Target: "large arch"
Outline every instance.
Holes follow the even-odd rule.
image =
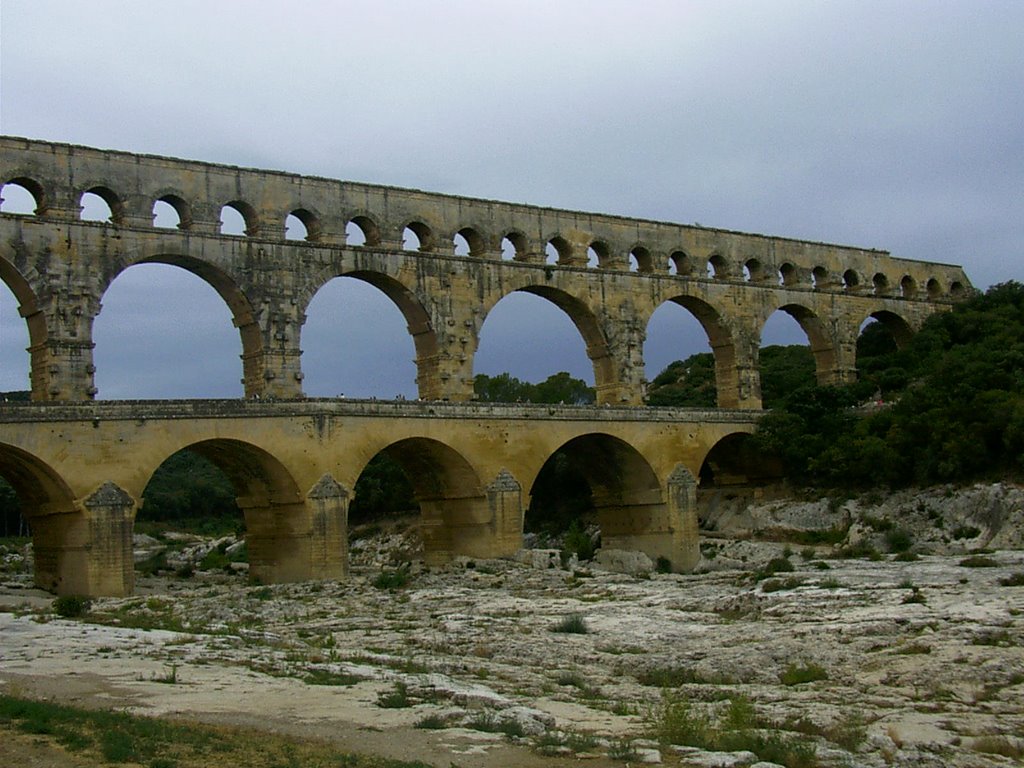
[[[45,314],[41,311],[36,294],[29,282],[14,265],[0,255],[0,278],[13,295],[18,305],[17,310],[27,325],[29,364],[29,380],[34,399],[45,399],[48,386],[48,372],[46,360],[48,332]]]
[[[310,555],[312,520],[303,495],[292,475],[280,461],[264,449],[250,443],[230,438],[215,438],[184,445],[164,457],[163,462],[179,450],[190,450],[210,461],[222,471],[235,489],[237,503],[244,516],[250,567],[250,579],[260,583],[273,583],[304,580],[312,577]]]
[[[445,564],[455,555],[480,556],[495,556],[495,546],[501,546],[494,534],[502,535],[500,529],[511,524],[521,527],[521,520],[506,521],[494,519],[495,511],[488,502],[487,491],[470,462],[459,452],[441,441],[426,437],[407,437],[388,444],[377,452],[385,454],[402,468],[413,489],[414,497],[420,508],[424,561],[429,565]]]
[[[881,323],[889,330],[893,337],[898,348],[902,349],[909,343],[914,334],[914,329],[906,319],[900,315],[890,310],[881,310],[870,313],[865,319],[871,318]]]
[[[521,287],[494,299],[481,319],[481,323],[485,323],[496,306],[504,299],[517,293],[523,293],[539,297],[551,303],[567,315],[583,341],[587,358],[591,365],[598,403],[612,402],[616,399],[612,394],[618,387],[616,364],[612,357],[608,342],[597,318],[587,305],[580,299],[561,289],[550,286],[532,284]],[[474,359],[474,373],[477,373]]]
[[[163,265],[178,268],[198,278],[212,288],[227,307],[231,324],[237,328],[240,342],[240,356],[242,363],[241,379],[245,397],[252,397],[262,392],[265,382],[265,348],[263,335],[250,300],[233,277],[213,264],[195,257],[178,254],[160,254],[125,264],[105,275],[101,286],[104,297],[118,277],[141,265]],[[102,357],[106,351],[99,347],[97,357]]]
[[[694,489],[692,479],[680,466],[667,481],[670,493],[666,493],[656,472],[640,451],[621,438],[605,433],[595,432],[574,437],[563,444],[548,458],[545,467],[559,455],[572,471],[583,478],[590,490],[593,512],[600,530],[603,550],[640,550],[655,560],[663,558],[676,570],[691,568],[695,557],[688,549],[696,546],[696,540],[688,541],[688,530],[686,494]],[[531,511],[544,502],[540,493],[558,493],[544,477],[543,466],[531,480]],[[688,490],[680,494],[675,492],[678,485],[688,486]]]
[[[735,408],[740,406],[740,395],[737,347],[732,333],[718,310],[706,301],[690,295],[676,295],[665,300],[683,308],[698,321],[705,333],[715,361],[715,379],[717,406],[723,408]]]
[[[837,353],[830,334],[825,324],[812,309],[799,304],[792,303],[779,306],[775,311],[781,311],[793,318],[806,336],[815,362],[815,371],[818,384],[823,385],[834,383],[838,366]],[[763,334],[764,324],[768,322],[769,315],[760,328]]]
[[[75,502],[75,495],[57,471],[40,459],[21,449],[7,444],[0,444],[0,475],[11,485],[18,497],[22,514],[31,529],[35,565],[34,582],[37,587],[60,594],[90,594],[91,581],[86,549],[88,542],[88,524],[83,511]]]
[[[303,295],[302,310],[304,317],[317,293],[335,278],[352,278],[368,284],[379,290],[398,308],[405,320],[408,332],[412,339],[415,351],[416,377],[418,396],[424,400],[443,399],[443,388],[439,370],[440,351],[438,341],[430,315],[420,298],[400,281],[384,273],[366,270],[355,270],[342,273],[333,272],[321,275]]]

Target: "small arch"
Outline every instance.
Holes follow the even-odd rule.
[[[482,256],[485,250],[485,241],[483,237],[476,229],[469,227],[464,227],[457,232],[453,239],[455,255],[461,256],[478,257]]]
[[[678,276],[691,276],[693,269],[693,261],[684,251],[678,250],[671,253],[669,257],[669,272]]]
[[[852,269],[848,269],[843,274],[843,286],[844,290],[852,292],[860,289],[861,283],[860,277],[856,271]]]
[[[220,214],[220,234],[236,236],[255,236],[258,231],[257,214],[254,208],[244,201],[234,200],[223,205]]]
[[[649,273],[653,272],[653,260],[650,252],[645,246],[636,245],[630,253],[630,271],[635,271],[641,273]]]
[[[346,246],[378,246],[381,242],[380,228],[374,220],[364,215],[356,215],[346,223]]]
[[[528,242],[526,238],[522,233],[514,231],[510,231],[503,236],[501,242],[502,260],[517,260],[522,261],[527,259],[528,253]]]
[[[951,281],[949,292],[952,297],[957,298],[961,298],[966,295],[966,290],[964,284],[959,281]]]
[[[80,198],[81,211],[80,216],[81,221],[88,221],[119,224],[123,211],[123,205],[117,195],[107,187],[101,186],[94,186],[85,191]]]
[[[0,213],[9,214],[32,215],[40,215],[43,210],[43,188],[33,180],[25,177],[16,177],[0,185]]]
[[[157,228],[175,228],[181,230],[188,230],[191,226],[191,208],[183,198],[173,194],[166,194],[154,201],[153,210],[153,226]]]
[[[930,299],[936,299],[942,297],[942,286],[939,280],[933,277],[932,277],[927,280],[926,287],[927,294]]]
[[[799,282],[799,274],[797,269],[793,264],[786,262],[781,265],[779,269],[779,284],[786,287],[795,287]]]
[[[819,290],[823,290],[829,286],[830,279],[828,270],[824,267],[819,265],[814,267],[811,272],[811,278],[814,289]]]
[[[609,246],[604,241],[595,241],[588,247],[587,256],[587,266],[591,268],[606,268],[608,265],[610,250]]]
[[[900,282],[900,293],[903,299],[912,299],[917,297],[918,291],[918,287],[916,282],[910,275],[905,275]]]
[[[424,223],[417,221],[411,221],[403,228],[403,239],[402,246],[403,250],[411,251],[427,252],[433,250],[433,237],[431,229]]]
[[[560,236],[555,236],[549,240],[545,248],[546,259],[546,263],[563,265],[571,263],[572,249],[567,240]]]
[[[745,261],[743,265],[743,270],[745,281],[754,283],[762,282],[764,277],[764,269],[760,261],[754,257]]]
[[[299,208],[289,213],[285,221],[285,239],[298,241],[315,242],[319,241],[321,234],[321,228],[319,220],[309,209]]]
[[[890,288],[889,279],[884,273],[878,272],[872,278],[873,291],[875,295],[882,296],[890,295]]]
[[[722,255],[718,254],[711,255],[707,262],[707,273],[708,277],[717,280],[730,278],[728,263]]]

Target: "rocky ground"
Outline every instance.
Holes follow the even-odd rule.
[[[669,765],[746,766],[769,760],[796,766],[994,766],[1019,764],[1024,747],[1024,553],[1015,550],[1024,500],[1018,487],[1000,485],[887,499],[750,505],[724,499],[706,519],[702,574],[611,573],[585,563],[562,568],[557,553],[524,553],[524,562],[462,560],[443,570],[417,566],[415,523],[400,523],[354,540],[351,580],[260,587],[246,584],[243,565],[230,565],[231,542],[171,541],[165,571],[139,578],[134,598],[95,600],[84,617],[65,620],[54,615],[52,597],[31,588],[22,551],[7,551],[0,589],[0,683],[7,692],[145,713],[247,725],[335,742],[347,748],[442,766],[562,765],[586,755],[594,766],[661,761]],[[140,561],[162,545],[140,540]]]

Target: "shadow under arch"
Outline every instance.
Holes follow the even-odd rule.
[[[335,278],[350,278],[362,281],[378,289],[398,308],[406,322],[408,331],[413,341],[416,358],[418,396],[424,400],[439,400],[443,398],[443,383],[440,377],[439,364],[440,357],[438,341],[430,315],[423,303],[410,289],[397,279],[384,273],[368,270],[355,270],[341,273],[332,272],[322,276],[303,296],[302,310],[304,314],[319,291]]]
[[[389,444],[379,451],[400,466],[412,486],[414,498],[420,509],[424,561],[429,565],[442,565],[457,555],[491,557],[505,553],[495,550],[501,548],[500,533],[512,522],[518,535],[522,520],[508,521],[496,520],[484,488],[476,471],[461,453],[441,441],[426,437],[408,437]]]
[[[784,468],[781,459],[766,453],[759,448],[749,432],[735,432],[722,437],[710,449],[703,460],[699,473],[697,495],[698,513],[701,529],[716,530],[723,517],[741,511],[752,501],[771,498],[784,490]]]
[[[696,297],[685,295],[678,295],[665,299],[688,311],[700,324],[707,336],[715,362],[715,379],[718,408],[739,408],[741,401],[739,386],[738,362],[736,345],[732,334],[718,310],[710,304]]]
[[[800,304],[787,304],[779,307],[774,311],[783,311],[795,320],[808,339],[810,349],[814,358],[817,383],[823,386],[835,382],[837,362],[836,351],[825,325],[814,311]],[[763,333],[764,323],[762,323],[761,332]]]
[[[310,543],[312,531],[312,519],[305,503],[305,498],[291,474],[278,459],[262,448],[236,439],[214,438],[182,446],[179,450],[189,450],[208,460],[224,473],[236,491],[236,502],[244,515],[250,567],[250,579],[262,583],[274,583],[298,581],[312,577]]]
[[[88,535],[88,525],[82,509],[76,505],[74,494],[59,474],[45,462],[17,447],[0,443],[0,474],[10,485],[18,496],[22,515],[31,530],[34,558],[34,583],[39,588],[59,594],[91,594],[90,581],[83,543]]]
[[[206,261],[192,256],[168,253],[155,255],[120,265],[118,269],[106,275],[102,289],[104,294],[109,290],[116,278],[134,266],[145,264],[160,264],[180,268],[196,276],[212,287],[228,307],[233,323],[238,329],[242,350],[242,379],[246,398],[262,394],[266,383],[265,372],[265,353],[263,337],[252,304],[235,278],[216,266]]]
[[[606,433],[594,432],[573,438],[561,445],[548,459],[532,480],[529,516],[533,525],[542,525],[546,506],[552,503],[550,496],[560,494],[559,481],[551,476],[553,462],[564,462],[569,472],[585,481],[590,493],[590,510],[601,530],[601,548],[607,550],[642,551],[653,560],[664,558],[677,570],[690,568],[695,564],[696,540],[688,541],[684,509],[664,492],[660,480],[648,460],[634,447],[622,439]],[[673,474],[668,487],[684,481]],[[688,483],[692,489],[693,479],[689,478]]]
[[[49,368],[47,364],[48,342],[48,329],[45,315],[40,308],[38,298],[29,281],[14,265],[5,258],[0,255],[0,278],[17,300],[19,314],[26,322],[29,340],[29,375],[33,400],[44,400],[48,398],[49,382]]]
[[[516,289],[499,297],[489,306],[481,319],[482,324],[500,301],[513,293],[524,293],[537,296],[555,305],[567,315],[582,338],[587,356],[591,362],[593,369],[597,403],[616,403],[620,382],[617,375],[616,366],[611,354],[608,342],[600,326],[597,318],[585,302],[561,289],[550,286],[531,284]]]

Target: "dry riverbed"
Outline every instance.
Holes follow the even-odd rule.
[[[441,766],[566,765],[588,755],[594,766],[659,761],[670,765],[745,766],[789,750],[790,763],[829,766],[993,766],[1018,764],[1024,743],[1024,585],[1024,552],[998,551],[970,561],[962,555],[926,556],[910,561],[827,558],[828,547],[788,554],[793,568],[756,581],[750,570],[784,554],[782,545],[724,545],[748,570],[725,569],[697,575],[621,575],[584,567],[542,569],[505,561],[461,561],[445,569],[412,569],[404,586],[379,587],[380,565],[355,566],[350,581],[258,586],[218,570],[179,578],[140,577],[134,598],[96,600],[81,619],[57,618],[51,596],[30,587],[28,574],[4,575],[0,591],[0,691],[85,706],[243,726],[335,743],[345,749]],[[659,736],[696,735],[719,752],[659,744]]]

